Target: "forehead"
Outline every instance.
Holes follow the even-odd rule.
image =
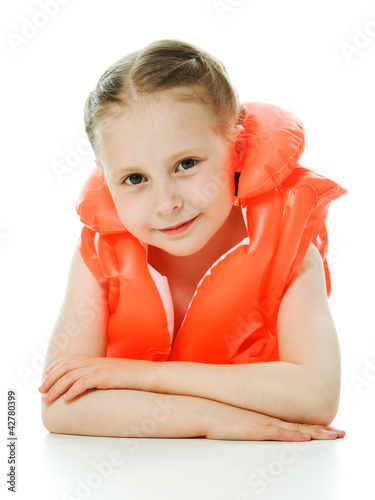
[[[104,136],[112,133],[120,127],[126,128],[127,124],[130,130],[134,130],[134,125],[146,127],[156,125],[161,125],[168,128],[168,122],[172,126],[180,123],[189,126],[189,119],[199,117],[199,121],[195,121],[196,128],[200,128],[199,125],[206,127],[213,128],[214,122],[211,110],[203,104],[195,100],[182,97],[168,92],[138,98],[136,101],[124,106],[117,105],[113,106],[109,114],[101,119],[99,126],[101,132]]]
[[[122,158],[132,156],[134,161],[139,162],[148,153],[162,157],[163,152],[166,158],[175,149],[193,146],[200,147],[204,145],[208,145],[218,137],[214,129],[214,121],[212,113],[207,106],[193,100],[183,101],[168,93],[144,97],[125,107],[118,106],[114,113],[109,114],[101,119],[98,130],[98,143],[100,155],[105,161],[116,164]]]

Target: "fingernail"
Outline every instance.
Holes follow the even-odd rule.
[[[38,390],[40,390],[38,391],[43,393],[45,388],[44,385],[41,385]]]
[[[310,434],[304,433],[301,435],[302,439],[308,440],[312,439],[311,438]]]
[[[329,431],[328,434],[328,436],[333,437],[337,437],[337,432],[335,431]]]
[[[45,402],[48,398],[48,394],[42,397],[43,402],[44,400]]]

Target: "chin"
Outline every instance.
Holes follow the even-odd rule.
[[[164,247],[160,247],[166,252],[177,257],[185,257],[193,255],[197,253],[204,248],[207,243],[206,241],[202,243],[190,244],[184,244],[180,245],[176,244],[172,244]]]

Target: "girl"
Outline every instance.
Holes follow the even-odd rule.
[[[242,105],[221,62],[194,46],[177,40],[161,40],[123,58],[105,72],[84,106],[86,130],[95,154],[97,166],[83,188],[76,207],[84,226],[73,256],[66,294],[50,342],[43,382],[39,390],[43,393],[42,418],[47,431],[58,433],[127,437],[203,437],[218,439],[302,441],[343,437],[345,432],[329,427],[337,412],[340,387],[340,359],[338,342],[327,299],[330,289],[329,274],[325,259],[327,247],[325,219],[329,203],[345,192],[339,185],[297,164],[305,141],[299,119],[274,106],[257,103]],[[59,342],[63,330],[66,342]]]

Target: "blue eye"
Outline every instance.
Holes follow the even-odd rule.
[[[142,175],[140,174],[133,174],[129,176],[124,180],[124,183],[134,186],[142,183],[142,182],[147,179]]]
[[[191,168],[196,165],[197,161],[198,160],[190,159],[191,158],[183,160],[178,164],[177,169],[177,170],[182,171],[187,170]],[[182,168],[179,168],[181,164]]]

